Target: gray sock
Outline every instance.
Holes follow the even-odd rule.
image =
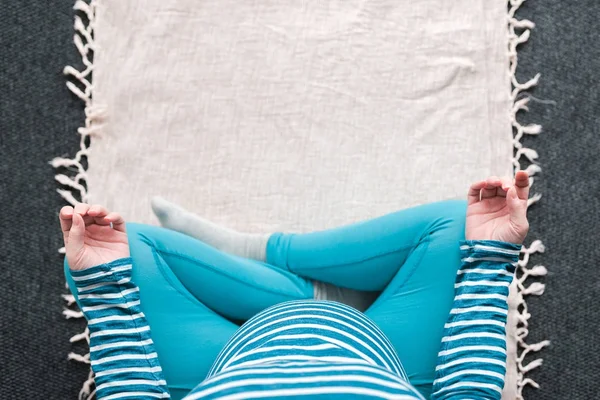
[[[177,231],[193,237],[207,244],[225,252],[235,255],[260,261],[266,261],[266,247],[270,234],[250,234],[238,232],[221,226],[202,218],[195,214],[186,210],[179,206],[160,197],[152,197],[151,204],[154,213],[157,217],[163,227]]]
[[[224,252],[259,261],[266,261],[266,247],[270,234],[250,234],[238,232],[221,226],[205,219],[185,209],[160,197],[152,197],[151,204],[153,211],[163,227],[174,230],[193,237]],[[353,307],[364,312],[375,300],[380,293],[374,292],[365,292],[342,288],[323,282],[313,281],[314,293],[314,298],[318,300],[325,300],[336,301]]]
[[[334,301],[348,305],[362,312],[366,311],[374,302],[380,294],[379,292],[371,292],[359,291],[335,286],[328,283],[317,281],[313,281],[314,295],[314,300],[325,300]]]

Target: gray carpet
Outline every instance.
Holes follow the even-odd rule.
[[[64,301],[57,295],[65,292],[61,263],[63,257],[57,253],[62,240],[56,217],[62,203],[53,180],[54,171],[48,163],[54,156],[73,154],[79,144],[76,130],[84,117],[80,100],[71,95],[65,86],[62,69],[66,63],[80,64],[80,58],[72,43],[73,18],[71,1],[44,1],[2,0],[0,6],[0,203],[2,208],[0,219],[0,399],[75,399],[82,382],[87,376],[87,367],[68,361],[66,357],[71,348],[69,338],[84,322],[66,321],[61,314]]]
[[[541,84],[531,93],[537,98],[556,102],[555,105],[531,102],[530,112],[522,115],[522,120],[542,124],[544,128],[543,136],[527,138],[523,143],[539,151],[543,172],[533,187],[544,195],[542,201],[530,210],[531,238],[542,238],[547,248],[546,254],[533,258],[533,262],[546,265],[550,275],[545,277],[546,293],[541,298],[529,297],[528,304],[532,315],[530,341],[535,342],[547,338],[552,341],[552,346],[540,352],[545,361],[543,366],[531,372],[530,376],[543,386],[541,390],[526,390],[525,399],[595,399],[600,389],[600,342],[596,342],[600,328],[600,310],[597,306],[600,290],[599,270],[600,248],[596,243],[600,221],[600,157],[600,98],[597,74],[600,69],[600,31],[596,22],[600,16],[600,3],[595,0],[568,2],[557,0],[527,0],[519,15],[533,19],[537,25],[530,40],[520,51],[520,75],[524,78],[542,72]]]
[[[81,322],[64,320],[60,314],[63,304],[57,293],[63,292],[62,257],[55,252],[61,241],[56,215],[62,203],[55,191],[54,170],[46,163],[56,155],[72,155],[78,147],[77,128],[83,119],[82,104],[65,87],[61,71],[65,64],[79,64],[79,57],[72,44],[72,1],[46,1],[2,0],[0,4],[0,200],[3,209],[0,218],[0,399],[42,398],[47,399],[74,399],[87,372],[85,367],[65,359],[71,348],[67,338],[82,326]],[[543,172],[534,187],[545,195],[541,202],[531,209],[531,238],[543,238],[548,252],[531,260],[549,267],[550,275],[544,278],[548,292],[540,298],[530,297],[531,341],[550,338],[553,346],[541,352],[546,364],[530,375],[542,385],[542,390],[526,390],[526,399],[591,399],[600,391],[600,350],[596,339],[600,317],[595,301],[600,295],[600,285],[597,272],[600,249],[595,244],[595,231],[600,221],[599,162],[597,153],[600,148],[600,105],[596,75],[600,65],[600,35],[595,23],[600,14],[600,3],[594,0],[567,2],[556,0],[528,0],[519,14],[534,19],[537,25],[530,42],[521,48],[519,72],[524,79],[542,72],[542,84],[532,92],[537,98],[554,101],[555,105],[532,102],[530,113],[522,116],[523,120],[544,124],[543,137],[525,139],[525,144],[539,151]]]

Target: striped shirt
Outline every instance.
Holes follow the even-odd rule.
[[[215,361],[206,379],[187,395],[185,399],[311,398],[422,399],[418,391],[411,386],[397,354],[388,339],[368,317],[350,307],[338,303],[323,301],[296,301],[282,303],[261,312],[242,326],[223,349]],[[432,399],[500,399],[504,382],[506,355],[505,330],[508,291],[518,259],[520,246],[496,241],[463,241],[460,246],[462,263],[456,279],[454,304],[444,328],[433,390]],[[71,271],[83,312],[87,319],[90,331],[90,354],[98,399],[153,399],[170,397],[150,333],[150,329],[141,308],[138,288],[131,280],[132,259],[125,258],[81,271]]]

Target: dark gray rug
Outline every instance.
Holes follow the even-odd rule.
[[[72,1],[42,1],[6,0],[0,2],[0,286],[0,399],[75,399],[83,380],[88,376],[85,365],[67,361],[67,354],[71,351],[70,336],[83,326],[83,322],[67,321],[60,315],[64,304],[58,294],[65,292],[61,263],[63,257],[56,252],[62,241],[57,221],[58,211],[62,203],[53,180],[55,172],[48,163],[54,156],[73,154],[78,145],[77,128],[84,118],[81,101],[70,94],[65,85],[62,70],[66,63],[80,64],[80,56],[72,45],[73,25]]]
[[[548,338],[553,344],[539,354],[544,358],[544,365],[528,375],[542,385],[541,390],[526,390],[525,399],[596,399],[600,389],[600,343],[596,341],[600,328],[600,310],[596,304],[600,297],[598,229],[600,221],[600,157],[600,100],[598,78],[600,67],[600,31],[596,22],[600,16],[600,3],[595,0],[568,2],[557,0],[528,0],[523,6],[519,15],[534,20],[536,27],[529,42],[521,48],[519,74],[522,80],[541,71],[542,77],[539,86],[531,92],[536,98],[553,101],[554,105],[531,101],[531,111],[521,116],[523,120],[542,124],[544,128],[543,136],[526,138],[524,143],[538,151],[543,171],[534,184],[534,190],[543,193],[543,199],[530,210],[531,238],[541,238],[548,249],[544,255],[534,257],[532,261],[547,266],[550,274],[542,280],[547,284],[544,296],[528,298],[529,310],[532,314],[529,342],[535,342]]]
[[[0,387],[0,399],[74,399],[87,373],[87,367],[66,360],[66,354],[72,350],[67,338],[83,327],[82,321],[65,321],[60,313],[64,304],[57,294],[63,292],[62,257],[55,250],[62,244],[56,217],[62,203],[55,191],[54,172],[47,162],[57,155],[73,155],[78,145],[77,128],[83,120],[82,103],[65,88],[62,70],[65,64],[79,65],[79,57],[72,44],[72,1],[44,1],[2,0],[0,6],[0,202]],[[532,92],[537,98],[556,102],[552,105],[532,101],[530,113],[522,116],[522,120],[544,124],[543,137],[525,139],[525,144],[539,151],[543,172],[534,187],[545,195],[531,210],[531,238],[541,238],[547,246],[547,254],[534,256],[532,262],[546,265],[551,273],[542,280],[547,284],[546,294],[540,298],[532,297],[527,301],[532,312],[530,343],[549,338],[554,344],[540,354],[546,363],[529,375],[542,385],[542,390],[526,390],[525,399],[594,399],[600,390],[600,344],[596,342],[600,316],[595,300],[600,298],[600,285],[597,271],[600,258],[600,248],[595,243],[597,226],[600,221],[599,160],[597,153],[600,148],[600,102],[596,75],[600,66],[600,35],[596,22],[600,14],[600,4],[595,0],[568,2],[557,0],[528,0],[519,15],[532,18],[537,24],[529,43],[521,48],[519,74],[522,80],[542,72],[541,84]]]

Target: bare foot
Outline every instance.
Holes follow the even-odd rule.
[[[71,270],[81,270],[116,260],[130,255],[124,219],[117,212],[110,212],[102,206],[79,203],[74,207],[66,206],[61,209],[59,217],[66,249],[66,257]]]
[[[518,244],[522,243],[527,234],[529,227],[526,215],[529,190],[529,178],[527,173],[523,171],[517,171],[514,180],[508,177],[500,178],[493,176],[484,181],[477,182],[471,185],[468,195],[468,204],[466,222],[466,240],[496,240]]]

